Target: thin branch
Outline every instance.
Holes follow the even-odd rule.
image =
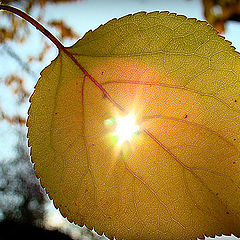
[[[0,48],[4,51],[18,63],[26,72],[34,78],[36,79],[37,77],[36,73],[31,70],[28,63],[23,61],[20,56],[15,53],[7,44],[3,43],[0,44],[2,44],[2,48]]]
[[[8,5],[0,4],[0,10],[5,10],[15,14],[20,17],[24,19],[28,22],[30,23],[50,40],[53,42],[56,47],[60,50],[64,50],[64,47],[58,39],[50,33],[47,29],[34,19],[24,12],[14,7]]]

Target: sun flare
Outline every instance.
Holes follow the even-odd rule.
[[[139,132],[140,128],[138,124],[137,125],[137,120],[134,114],[132,113],[131,113],[124,116],[117,115],[114,120],[113,118],[105,120],[105,124],[110,125],[114,125],[112,134],[113,140],[119,147],[123,144],[123,143],[131,141],[134,135],[135,135]]]
[[[118,138],[118,143],[117,141],[118,146],[121,146],[125,141],[129,141],[132,139],[133,135],[137,133],[139,129],[139,127],[136,123],[136,119],[134,115],[135,114],[129,114],[123,117],[119,116],[116,117],[116,126],[115,133]]]

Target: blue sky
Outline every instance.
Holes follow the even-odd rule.
[[[202,5],[200,0],[118,0],[84,0],[77,3],[55,5],[51,4],[47,5],[45,15],[47,19],[64,19],[67,23],[70,26],[82,37],[87,31],[96,29],[100,25],[105,23],[113,18],[118,18],[131,13],[135,13],[141,11],[167,11],[174,12],[178,14],[182,14],[188,17],[204,20]],[[12,157],[14,153],[13,148],[15,141],[15,136],[14,131],[10,128],[6,122],[2,121],[0,124],[0,159]],[[17,111],[21,112],[25,116],[27,115],[28,103],[16,107],[16,99],[12,98],[11,93],[4,86],[0,86],[0,101],[4,108],[10,115]],[[39,49],[38,45],[41,45],[41,35],[36,29],[32,28],[32,35],[29,41],[32,44],[26,44],[19,49],[17,46],[12,46],[17,52],[23,56],[30,52],[38,53]],[[225,37],[232,42],[238,51],[240,51],[240,42],[239,38],[240,34],[240,23],[229,22],[226,26],[226,30]],[[9,60],[5,61],[5,57],[0,45],[0,76],[4,77],[7,72],[14,71],[19,71],[19,67],[13,61]],[[57,49],[53,48],[43,63],[32,66],[32,70],[38,79],[40,71],[50,63],[57,55]],[[32,92],[36,79],[33,79],[31,76],[25,75],[28,80],[28,89]],[[75,41],[69,40],[64,42],[65,47],[72,45]],[[33,18],[37,14],[38,10],[37,8],[32,14]],[[236,239],[232,238],[222,237],[221,239]]]

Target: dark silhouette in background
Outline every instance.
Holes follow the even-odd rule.
[[[29,240],[35,240],[39,239],[46,240],[72,240],[70,237],[56,230],[52,230],[52,231],[41,228],[28,223],[19,223],[11,221],[2,221],[4,222],[0,222],[0,239],[3,240],[14,240],[18,239]]]

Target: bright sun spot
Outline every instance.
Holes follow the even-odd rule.
[[[139,127],[136,123],[136,119],[134,115],[135,114],[128,114],[128,115],[121,117],[122,116],[117,116],[116,119],[116,126],[115,133],[118,139],[117,141],[117,145],[120,146],[126,141],[130,141],[132,139],[133,135],[137,133],[139,131]]]

